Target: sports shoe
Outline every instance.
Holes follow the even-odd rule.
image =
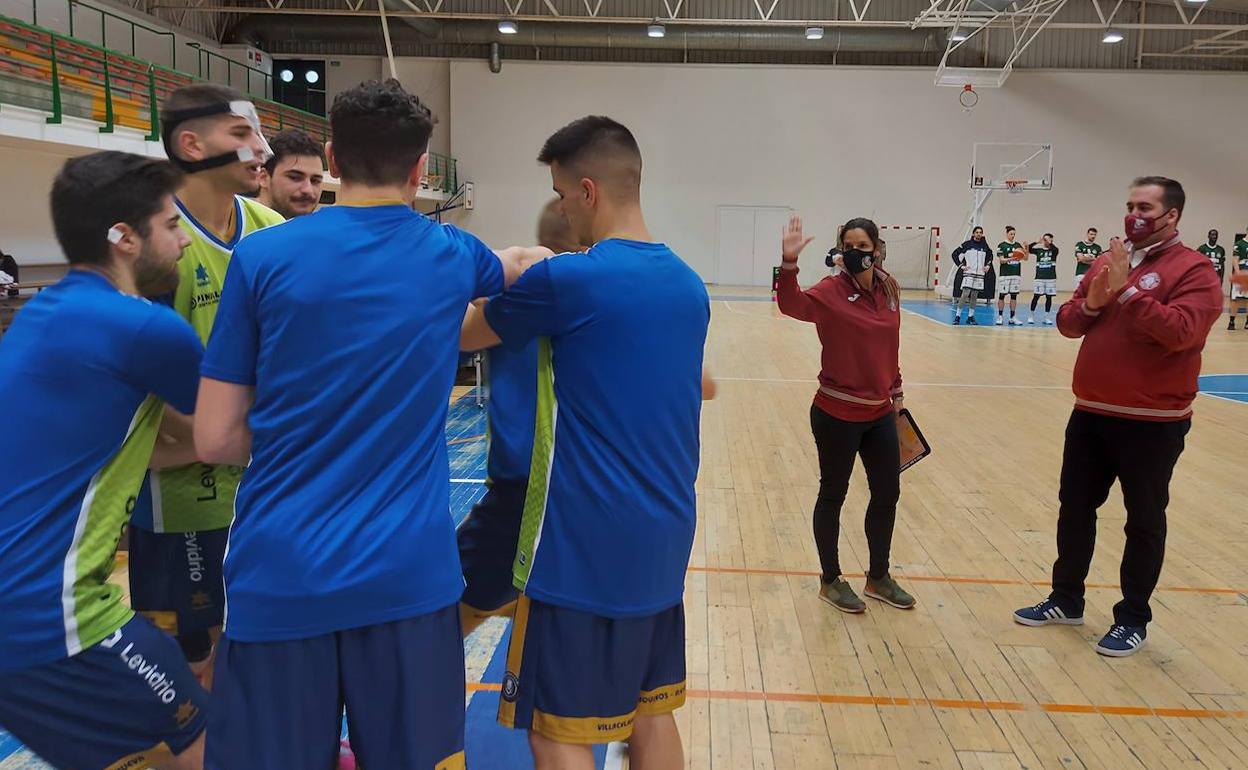
[[[1113,657],[1125,657],[1133,654],[1146,645],[1147,634],[1145,626],[1129,626],[1115,623],[1095,647],[1096,651],[1100,654]]]
[[[1236,330],[1235,322],[1235,318],[1231,316],[1227,329],[1230,330]]]
[[[839,577],[831,582],[821,581],[819,596],[821,600],[846,613],[859,614],[866,611],[866,606],[843,577]]]
[[[1044,325],[1053,326],[1054,322],[1052,318],[1046,316],[1045,320],[1044,321]]]
[[[1035,324],[1035,320],[1034,315],[1029,317],[1027,321],[1027,325],[1033,325]]]
[[[1017,326],[1022,324],[1018,321],[1016,317],[1011,317],[1009,321],[1009,326]]]
[[[973,314],[968,317],[967,324],[970,325],[979,325],[977,319]]]
[[[898,583],[888,574],[878,580],[867,577],[864,593],[868,597],[873,598],[900,609],[910,609],[915,606],[916,600],[897,584]]]
[[[1017,623],[1028,626],[1043,626],[1051,624],[1070,625],[1083,625],[1083,616],[1069,616],[1053,599],[1049,598],[1036,605],[1019,609],[1014,612],[1013,618]]]
[[[961,318],[960,314],[954,316],[952,324],[956,326],[961,324]]]
[[[1004,317],[999,315],[998,315],[996,319],[995,325],[1000,326],[1004,325]]]

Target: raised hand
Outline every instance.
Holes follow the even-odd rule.
[[[1095,311],[1099,310],[1109,303],[1115,293],[1110,287],[1110,276],[1111,266],[1107,265],[1098,270],[1093,278],[1089,281],[1085,303],[1085,307],[1089,310]]]
[[[795,263],[806,246],[814,240],[813,236],[808,238],[804,236],[802,219],[794,213],[782,233],[782,261],[788,263]]]
[[[1108,268],[1108,286],[1111,293],[1116,294],[1123,289],[1126,284],[1130,269],[1130,258],[1126,246],[1122,240],[1116,237],[1110,241],[1110,258]]]

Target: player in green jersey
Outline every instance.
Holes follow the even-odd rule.
[[[1077,242],[1074,248],[1076,260],[1075,279],[1074,288],[1077,289],[1084,276],[1103,251],[1102,247],[1095,242],[1098,232],[1097,228],[1088,228],[1085,240]]]
[[[1004,325],[1005,299],[1008,293],[1010,300],[1010,315],[1009,326],[1020,325],[1016,317],[1019,293],[1021,289],[1021,264],[1026,258],[1026,252],[1022,244],[1016,241],[1016,228],[1008,224],[1005,229],[1005,240],[998,244],[996,253],[1000,263],[996,325]]]
[[[182,216],[181,224],[191,241],[179,263],[180,282],[171,302],[176,312],[189,322],[205,345],[211,332],[232,248],[248,234],[284,221],[281,216],[254,200],[242,196],[257,192],[263,162],[271,151],[261,132],[253,106],[232,90],[211,84],[195,84],[174,91],[162,106],[163,139],[168,157],[186,173],[175,200]],[[170,468],[158,459],[145,482],[130,523],[130,578],[132,606],[175,637],[195,670],[210,676],[209,657],[224,614],[222,565],[241,467],[194,462]],[[185,434],[189,426],[169,415],[161,428],[165,435]]]
[[[1235,330],[1235,316],[1241,311],[1248,312],[1248,285],[1245,285],[1245,276],[1248,276],[1248,235],[1240,235],[1234,243],[1231,278],[1231,296],[1230,318],[1228,326],[1228,330]],[[1246,320],[1244,329],[1248,329],[1248,320]]]
[[[1051,233],[1045,233],[1040,243],[1032,242],[1027,249],[1036,259],[1033,295],[1031,302],[1031,313],[1027,323],[1034,324],[1038,302],[1042,295],[1045,300],[1045,315],[1043,321],[1045,325],[1053,325],[1052,310],[1053,299],[1056,294],[1056,262],[1059,250],[1055,244]]]

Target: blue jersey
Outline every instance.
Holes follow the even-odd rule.
[[[489,440],[488,461],[488,475],[490,480],[523,482],[528,478],[533,444],[537,386],[537,342],[532,340],[514,349],[499,345],[488,352],[489,399],[487,405],[487,427]]]
[[[194,411],[202,349],[193,329],[168,308],[122,294],[99,274],[73,269],[62,281],[40,293],[21,310],[0,345],[0,400],[6,411],[0,446],[0,671],[24,668],[72,656],[108,637],[132,617],[118,586],[109,583],[116,546],[151,457],[164,400],[186,414]]]
[[[516,346],[538,338],[539,368],[535,441],[520,541],[514,566],[517,586],[539,601],[609,617],[651,615],[680,603],[695,529],[695,480],[698,472],[702,357],[709,319],[709,299],[700,278],[665,245],[608,239],[583,254],[560,255],[532,266],[511,289],[487,305],[485,316],[505,345]]]
[[[256,388],[248,419],[252,434],[252,459],[239,488],[225,566],[227,635],[238,642],[294,640],[426,614],[456,602],[464,589],[449,506],[449,467],[444,434],[464,309],[471,299],[500,292],[503,282],[501,263],[480,241],[452,227],[438,225],[400,204],[365,207],[334,206],[250,236],[235,247],[202,371],[206,377]]]

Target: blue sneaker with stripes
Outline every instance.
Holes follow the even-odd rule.
[[[1129,626],[1115,623],[1095,647],[1096,651],[1102,655],[1114,657],[1125,657],[1133,654],[1145,646],[1147,637],[1146,628],[1142,626]]]
[[[1083,625],[1083,616],[1072,616],[1067,614],[1051,597],[1036,605],[1016,610],[1013,616],[1016,623],[1028,626],[1043,626],[1052,624],[1071,625]]]

